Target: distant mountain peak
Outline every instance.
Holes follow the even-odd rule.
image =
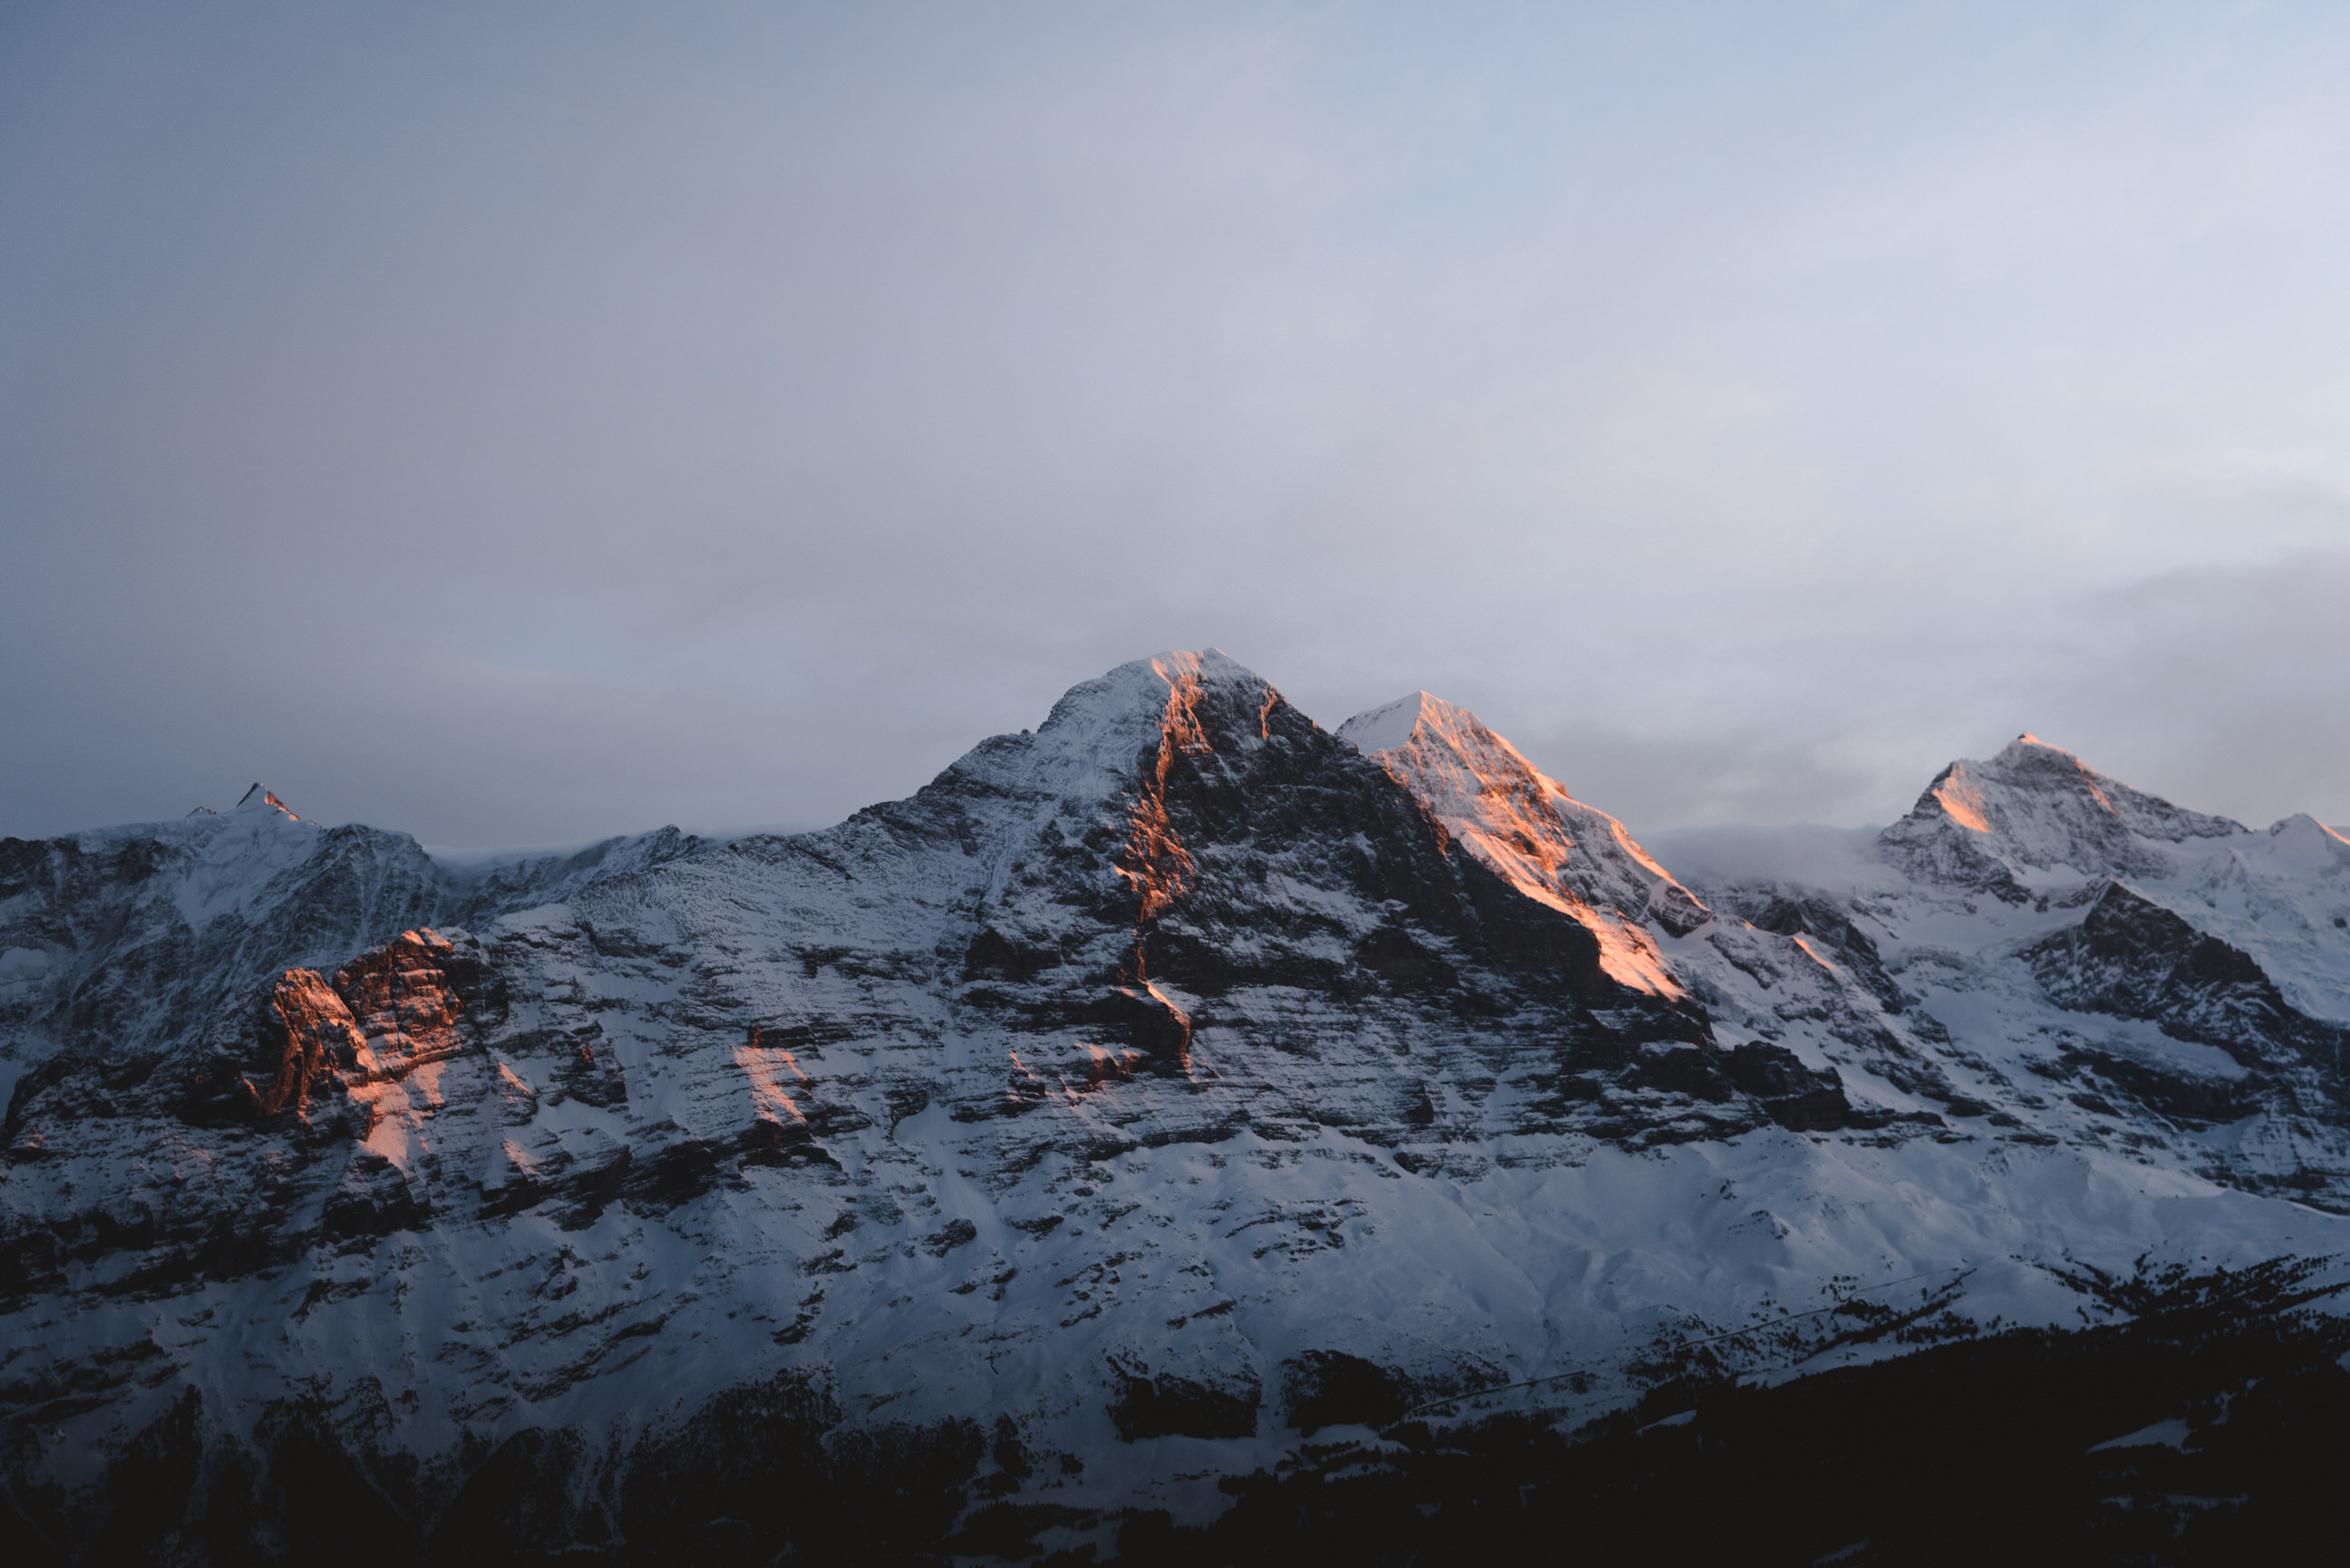
[[[2160,845],[2245,833],[2247,829],[2230,819],[2192,812],[2100,773],[2074,753],[2026,732],[1985,761],[1955,761],[1936,776],[1908,815],[1887,829],[1883,841],[1916,874],[1971,884],[2012,886],[2016,873],[2066,866],[2087,875],[2160,875],[2168,862]]]
[[[255,781],[234,808],[237,812],[262,812],[274,810],[295,821],[302,820],[296,814],[262,783]]]

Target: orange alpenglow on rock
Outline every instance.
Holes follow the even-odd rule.
[[[1675,1000],[1686,995],[1645,924],[1651,920],[1675,937],[1697,929],[1711,918],[1711,912],[1637,844],[1615,817],[1576,800],[1470,711],[1423,691],[1348,720],[1337,732],[1422,799],[1456,842],[1525,895],[1569,915],[1598,938],[1603,971],[1623,985]]]

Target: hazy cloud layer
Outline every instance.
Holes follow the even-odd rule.
[[[1326,723],[1421,685],[1477,709],[1574,789],[1643,828],[1732,819],[1886,820],[1944,763],[2032,729],[2136,784],[2260,823],[2295,809],[2349,822],[2350,563],[2350,17],[2333,6],[23,6],[0,28],[0,833],[34,834],[224,804],[260,776],[305,810],[459,844],[551,842],[660,824],[816,823],[910,789],[985,732],[1035,724],[1066,685],[1159,647],[1222,645]]]

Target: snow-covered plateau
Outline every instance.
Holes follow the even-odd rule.
[[[1771,1386],[1992,1333],[2118,1324],[2135,1282],[2287,1267],[2319,1312],[2350,1282],[2350,841],[2305,815],[2254,830],[2141,794],[2027,735],[1988,761],[1954,763],[1889,829],[1700,830],[1641,846],[1465,711],[1422,693],[1323,732],[1254,674],[1215,651],[1142,659],[1069,691],[1037,730],[987,739],[920,792],[814,834],[703,840],[670,829],[560,856],[436,860],[405,834],[305,822],[258,785],[234,810],[0,846],[0,1390],[11,1561],[356,1556],[402,1541],[453,1562],[577,1550],[643,1561],[845,1561],[868,1551],[1109,1554],[1136,1518],[1199,1525],[1231,1509],[1238,1480],[1342,1449],[1363,1459],[1503,1417],[1569,1433],[1642,1412],[1694,1375]]]

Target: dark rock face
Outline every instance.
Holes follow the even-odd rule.
[[[1715,1105],[1747,1096],[1774,1123],[1794,1131],[1834,1131],[1849,1126],[1871,1125],[1871,1119],[1856,1112],[1845,1095],[1841,1077],[1835,1068],[1812,1069],[1785,1046],[1753,1041],[1725,1051],[1711,1047],[1651,1049],[1645,1054],[1633,1073],[1640,1085]]]
[[[16,1085],[5,1128],[8,1158],[22,1173],[9,1185],[10,1210],[0,1231],[0,1289],[12,1300],[68,1286],[72,1274],[93,1270],[92,1289],[138,1298],[284,1266],[309,1248],[430,1225],[432,1200],[400,1168],[365,1144],[417,1070],[479,1049],[484,1029],[502,1015],[503,992],[473,942],[457,945],[431,931],[411,931],[338,969],[331,983],[310,969],[289,969],[257,998],[227,1012],[181,1052],[113,1062],[98,1047],[60,1054]],[[86,1165],[123,1146],[202,1148],[214,1180],[109,1194],[109,1206],[80,1208],[36,1197],[46,1164]]]
[[[1810,1070],[1787,1048],[1763,1043],[1749,1043],[1721,1054],[1723,1075],[1738,1089],[1756,1098],[1776,1124],[1794,1131],[1832,1131],[1864,1122],[1845,1095],[1841,1076],[1834,1069]]]
[[[1149,1376],[1145,1369],[1128,1365],[1115,1365],[1119,1389],[1109,1407],[1109,1416],[1120,1439],[1129,1443],[1155,1438],[1176,1436],[1210,1439],[1244,1438],[1255,1432],[1263,1392],[1253,1381],[1231,1381],[1219,1385],[1166,1374]]]
[[[1066,1033],[1110,1053],[1055,1072],[1091,1086],[1143,1075],[1244,1087],[1257,1042],[1270,1033],[1311,1048],[1323,1072],[1314,1119],[1388,1144],[1419,1138],[1430,1123],[1419,1079],[1338,1040],[1342,1033],[1460,1042],[1480,1060],[1472,1078],[1533,1055],[1545,1073],[1627,1070],[1628,1044],[1707,1037],[1701,1009],[1624,990],[1601,972],[1596,941],[1575,921],[1523,898],[1473,857],[1460,854],[1425,808],[1381,768],[1313,724],[1260,680],[1181,679],[1170,688],[1165,712],[1142,731],[1108,806],[1081,820],[1064,814],[979,856],[994,860],[993,878],[979,899],[951,915],[941,982],[964,1028],[998,1032],[1035,1068]],[[1034,754],[1092,716],[1103,682],[1074,690],[1037,734],[991,741],[908,802],[861,815],[903,848],[965,856],[1003,832],[994,820],[1020,794]],[[1281,1113],[1262,1098],[1244,1117],[1204,1104],[1178,1114],[1191,1137],[1213,1137]],[[1039,1101],[1044,1080],[1017,1072],[1010,1087],[956,1114],[1018,1116]],[[1102,1114],[1122,1118],[1127,1104],[1111,1101]],[[1148,1107],[1163,1127],[1170,1107]]]
[[[2149,1021],[2175,1038],[2215,1046],[2248,1072],[2233,1080],[2180,1071],[2163,1064],[2091,1048],[2075,1049],[2064,1059],[2063,1069],[2103,1093],[2077,1092],[2074,1103],[2117,1117],[2116,1099],[2191,1127],[2237,1120],[2272,1107],[2318,1127],[2350,1124],[2350,1086],[2343,1074],[2343,1048],[2350,1032],[2294,1009],[2255,958],[2116,880],[2106,884],[2081,922],[2022,949],[2021,956],[2053,1001],[2070,1010]],[[2300,1178],[2286,1172],[2282,1183],[2320,1200],[2324,1181],[2313,1172]]]
[[[1288,1425],[1308,1438],[1326,1427],[1357,1424],[1378,1429],[1395,1422],[1421,1402],[1425,1392],[1419,1381],[1394,1368],[1341,1351],[1309,1351],[1284,1364],[1283,1414]]]
[[[1791,896],[1773,890],[1760,900],[1760,908],[1742,911],[1758,929],[1791,937],[1810,936],[1822,941],[1890,1015],[1899,1015],[1906,1002],[1899,989],[1884,969],[1877,946],[1853,918],[1852,913],[1829,898],[1816,893]]]
[[[2275,1085],[2269,1075],[2255,1073],[2232,1080],[2181,1074],[2110,1052],[2085,1049],[2071,1052],[2060,1060],[2059,1069],[2067,1082],[2094,1085],[2074,1094],[2074,1102],[2106,1116],[2122,1117],[2122,1112],[2093,1089],[2103,1089],[2123,1103],[2142,1106],[2158,1116],[2187,1127],[2203,1127],[2241,1120],[2259,1112],[2274,1093]]]
[[[2108,883],[2080,924],[2025,949],[2022,955],[2053,1000],[2068,1008],[2155,1021],[2177,1037],[2216,1044],[2250,1067],[2272,1063],[2280,1052],[2298,1054],[2330,1067],[2342,1033],[2291,1008],[2256,960],[2115,880]]]

